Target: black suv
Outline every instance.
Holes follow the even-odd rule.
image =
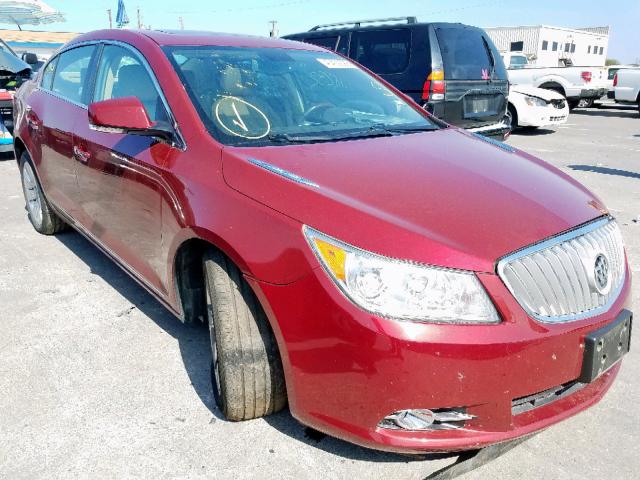
[[[393,85],[436,116],[451,124],[490,136],[504,138],[511,129],[505,118],[508,92],[508,76],[502,60],[490,37],[480,28],[456,23],[418,23],[415,17],[384,19],[320,25],[304,33],[288,35],[283,38],[306,42],[336,51],[357,61]]]

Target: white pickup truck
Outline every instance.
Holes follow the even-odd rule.
[[[614,90],[615,100],[617,103],[638,104],[639,111],[640,113],[640,68],[636,69],[624,69],[617,72],[614,78]]]
[[[576,108],[581,101],[587,106],[591,106],[592,102],[607,94],[607,74],[604,67],[583,67],[575,66],[553,67],[537,67],[529,64],[527,58],[523,55],[516,60],[512,54],[507,58],[503,58],[508,66],[509,82],[514,85],[529,85],[558,92],[566,98],[570,109]]]

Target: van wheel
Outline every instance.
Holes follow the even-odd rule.
[[[210,250],[204,255],[203,264],[206,288],[207,313],[212,354],[212,384],[216,403],[227,419],[234,421],[248,420],[277,412],[286,405],[286,390],[282,365],[275,339],[266,316],[255,295],[236,266],[217,250]]]
[[[65,222],[53,212],[45,197],[36,175],[32,164],[28,155],[25,151],[21,156],[19,161],[22,185],[28,217],[35,230],[40,233],[46,235],[52,235],[63,231],[66,227]]]

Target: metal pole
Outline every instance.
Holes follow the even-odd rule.
[[[138,29],[142,29],[142,21],[140,9],[141,8],[137,7],[137,23]]]
[[[183,18],[181,15],[178,19],[179,21],[179,25],[181,30],[184,30],[184,23]]]
[[[113,28],[112,23],[112,14],[111,9],[107,9],[109,24],[109,28],[111,29]]]
[[[273,26],[272,27],[270,33],[270,37],[274,38],[278,36],[277,25],[278,22],[276,20],[273,20],[268,22],[269,23]]]

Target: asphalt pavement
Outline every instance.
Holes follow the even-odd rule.
[[[421,479],[455,461],[457,456],[408,456],[372,451],[304,429],[286,410],[269,418],[240,423],[225,422],[214,405],[209,378],[209,348],[206,328],[182,325],[156,301],[78,233],[70,232],[53,237],[38,236],[26,218],[17,165],[12,159],[0,160],[0,439],[0,479],[65,478],[170,478]],[[640,356],[637,337],[614,386],[598,405],[539,434],[496,459],[459,478],[465,480],[488,479],[633,479],[640,469],[637,451],[640,434]],[[555,130],[519,131],[508,142],[546,160],[581,181],[603,199],[621,225],[633,274],[640,279],[640,117],[637,110],[608,108],[573,111],[567,124]],[[632,293],[636,308],[640,307],[640,288],[636,279]]]

